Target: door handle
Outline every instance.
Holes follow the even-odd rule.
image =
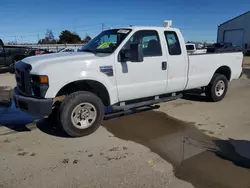
[[[162,63],[162,70],[166,70],[167,68],[167,63],[168,62],[164,61]]]

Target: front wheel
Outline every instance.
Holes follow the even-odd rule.
[[[85,136],[91,134],[96,131],[99,127],[101,122],[102,122],[104,114],[104,106],[100,98],[95,95],[95,94],[89,92],[83,91],[79,91],[81,92],[76,92],[71,94],[66,97],[60,106],[60,108],[59,119],[63,129],[69,136],[76,137]]]
[[[227,78],[223,75],[219,74],[215,74],[212,79],[210,83],[206,88],[206,92],[205,92],[208,99],[213,102],[217,102],[223,99],[225,96],[227,92],[228,86],[228,82]]]

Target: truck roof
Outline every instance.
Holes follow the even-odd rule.
[[[178,30],[177,28],[167,27],[153,26],[127,26],[123,27],[113,28],[114,29],[126,29],[141,30],[148,30],[146,29],[151,30],[153,29],[158,30],[164,30],[162,31],[167,30],[171,30],[175,31],[173,30]]]

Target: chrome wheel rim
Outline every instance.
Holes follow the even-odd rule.
[[[221,81],[218,81],[215,87],[215,92],[216,96],[220,97],[221,96],[224,94],[225,90],[225,82],[223,80],[219,80]]]
[[[89,127],[95,122],[97,115],[97,111],[95,107],[95,106],[89,103],[82,103],[78,105],[73,109],[73,110],[71,114],[71,120],[74,126],[79,129],[85,129]]]

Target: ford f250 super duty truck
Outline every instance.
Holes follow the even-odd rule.
[[[210,100],[215,102],[223,99],[226,94],[229,82],[240,77],[242,70],[243,54],[240,52],[232,53],[198,54],[188,55],[183,37],[180,31],[169,26],[161,27],[136,27],[132,26],[122,28],[105,30],[95,37],[78,52],[58,53],[29,57],[24,59],[16,64],[16,76],[17,86],[14,91],[14,99],[17,107],[33,115],[46,116],[51,116],[57,113],[57,118],[65,132],[69,135],[75,137],[87,135],[93,133],[99,126],[104,117],[110,113],[119,112],[149,106],[159,103],[181,98],[184,91],[196,88],[203,88],[206,95]]]

